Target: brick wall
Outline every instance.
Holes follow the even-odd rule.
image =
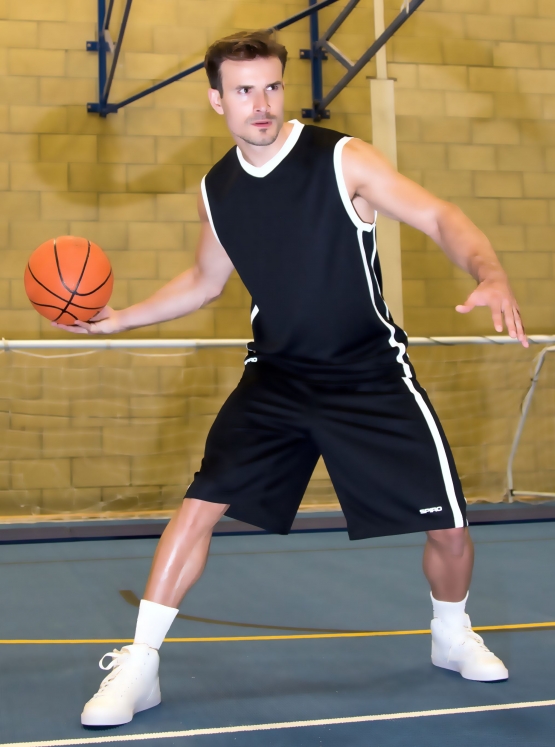
[[[86,103],[97,99],[97,57],[84,49],[87,41],[95,38],[96,0],[6,0],[0,6],[0,161],[0,328],[3,338],[64,337],[30,308],[21,278],[29,253],[47,238],[68,233],[90,237],[109,253],[116,279],[112,304],[118,308],[141,300],[192,263],[198,231],[196,196],[201,177],[232,145],[223,121],[207,105],[205,72],[200,72],[104,119],[86,113]],[[176,505],[199,462],[207,427],[241,371],[236,353],[232,370],[224,358],[206,355],[150,360],[112,354],[54,361],[9,354],[0,359],[4,398],[0,404],[0,515],[55,514],[62,512],[93,513],[109,510],[154,510]],[[135,0],[110,99],[119,100],[201,59],[210,41],[238,29],[267,27],[305,7],[305,2],[243,2],[236,0]],[[232,277],[221,299],[190,317],[130,333],[131,337],[247,337],[250,333],[249,298],[238,277]],[[280,38],[292,53],[286,74],[288,117],[300,117],[300,108],[311,106],[310,64],[297,58],[299,49],[308,45],[308,21],[282,32]],[[368,86],[363,74],[337,99],[329,125],[369,140],[371,133]],[[372,3],[364,0],[335,39],[348,55],[357,56],[372,37]],[[325,472],[320,465],[309,494],[331,499]],[[331,60],[325,72],[330,81],[341,72],[340,65]],[[322,27],[334,17],[334,8],[322,17]],[[117,29],[122,2],[113,11]]]
[[[34,247],[51,236],[69,233],[89,237],[110,253],[116,279],[113,303],[120,307],[144,298],[192,262],[198,230],[196,200],[200,177],[232,146],[224,122],[207,105],[205,73],[199,72],[103,119],[86,112],[86,102],[97,100],[96,56],[85,51],[86,40],[95,38],[96,0],[39,0],[22,3],[7,0],[0,5],[1,84],[0,131],[0,202],[3,300],[0,304],[0,328],[4,337],[51,337],[58,335],[29,307],[21,281],[25,261]],[[209,41],[238,29],[268,26],[305,7],[304,1],[286,3],[197,0],[135,0],[110,99],[119,100],[201,59]],[[235,276],[220,300],[189,318],[130,334],[137,336],[237,337],[249,335],[248,297]],[[298,50],[309,42],[307,21],[282,32],[281,39],[292,50],[287,76],[289,117],[299,117],[301,107],[311,106],[309,63],[298,59]],[[370,139],[369,97],[364,75],[338,98],[330,125]],[[351,55],[363,50],[371,34],[371,4],[366,0],[336,38]],[[361,26],[369,29],[364,35],[356,32]],[[329,74],[340,68],[332,61]],[[117,3],[113,18],[119,19]]]
[[[59,336],[30,307],[23,290],[22,273],[31,249],[49,237],[69,233],[90,237],[109,253],[116,277],[113,302],[117,308],[142,299],[192,263],[197,232],[196,195],[201,177],[231,145],[224,123],[208,108],[204,72],[198,73],[104,119],[86,113],[86,102],[96,100],[96,56],[85,51],[85,41],[95,38],[96,0],[0,0],[0,332],[6,338]],[[548,0],[428,0],[388,46],[389,72],[396,80],[399,169],[436,193],[459,204],[491,238],[509,272],[531,332],[552,332],[555,320],[552,240],[555,236],[555,181],[550,173],[555,160],[555,2]],[[0,406],[0,514],[104,511],[109,508],[164,509],[175,504],[198,461],[206,429],[241,369],[217,358],[197,358],[215,365],[202,368],[192,358],[151,361],[108,355],[61,362],[2,355],[0,368],[5,394]],[[306,2],[220,0],[135,0],[112,94],[117,101],[201,59],[209,41],[238,29],[268,26],[304,7]],[[506,386],[505,406],[515,412],[508,420],[496,411],[484,427],[484,400],[473,394],[481,382],[491,384],[491,374],[478,374],[471,360],[463,377],[451,376],[434,390],[431,375],[423,368],[423,380],[436,397],[472,497],[501,497],[503,468],[524,375]],[[424,236],[403,227],[402,240],[406,329],[413,335],[492,332],[488,314],[482,310],[461,318],[452,308],[474,285]],[[132,337],[248,337],[248,297],[240,281],[233,276],[222,298],[189,318],[130,333]],[[367,76],[374,73],[372,64],[332,103],[332,120],[323,124],[371,140]],[[307,21],[280,33],[292,56],[286,74],[288,115],[296,118],[311,101],[309,64],[297,58],[297,50],[308,45]],[[334,40],[349,57],[357,58],[373,36],[372,0],[363,0]],[[321,464],[309,489],[308,501],[334,500]],[[343,69],[330,59],[324,67],[326,85],[334,83]],[[399,0],[386,0],[388,19],[398,12]],[[451,416],[464,397],[465,422]],[[337,11],[332,8],[322,13],[322,29]],[[420,350],[415,356],[425,368],[427,359]],[[122,14],[116,2],[115,20]]]
[[[555,51],[555,2],[551,0],[427,0],[389,44],[390,74],[398,79],[396,93],[399,169],[438,195],[458,204],[489,236],[510,277],[519,300],[528,329],[538,333],[552,333],[555,328],[555,222]],[[460,334],[492,332],[489,316],[485,309],[462,318],[452,307],[474,286],[471,280],[449,263],[431,241],[405,226],[402,235],[405,323],[411,334]],[[390,16],[398,12],[397,2],[387,2]]]
[[[0,517],[40,516],[45,518],[71,513],[74,517],[107,514],[140,515],[145,512],[167,512],[178,505],[199,464],[206,435],[217,412],[241,375],[242,349],[210,350],[163,356],[114,351],[64,358],[37,358],[14,352],[0,355]],[[534,349],[522,354],[514,347],[459,346],[455,347],[414,348],[411,357],[446,429],[468,499],[500,500],[504,493],[508,454],[523,394],[527,386]],[[552,492],[555,475],[553,444],[555,440],[555,361],[547,361],[515,461],[515,488]],[[305,499],[305,507],[333,505],[336,500],[323,464],[319,462]]]

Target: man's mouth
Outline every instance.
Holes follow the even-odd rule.
[[[251,123],[256,127],[260,129],[264,129],[270,127],[272,123],[271,120],[261,120]]]

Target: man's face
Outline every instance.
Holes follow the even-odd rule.
[[[252,145],[261,146],[271,145],[276,139],[282,127],[284,115],[284,91],[281,61],[276,57],[240,61],[225,60],[221,66],[223,97],[217,90],[209,89],[209,99],[214,109],[225,117],[228,128],[234,137]]]

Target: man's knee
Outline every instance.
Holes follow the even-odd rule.
[[[203,534],[212,530],[215,525],[220,519],[228,508],[228,505],[214,503],[192,498],[185,498],[182,505],[178,510],[176,516],[178,522],[181,530],[191,532],[195,534]]]
[[[467,528],[463,527],[461,528],[455,528],[439,530],[432,530],[427,532],[429,542],[441,551],[456,556],[462,556],[466,548],[470,542],[470,539]]]

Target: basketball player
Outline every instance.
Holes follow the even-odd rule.
[[[423,564],[432,595],[432,662],[474,681],[507,680],[508,670],[473,631],[465,609],[473,563],[473,547],[468,533],[463,494],[449,446],[425,391],[418,383],[407,353],[407,336],[394,322],[382,295],[375,227],[376,211],[417,228],[432,238],[455,264],[472,275],[478,286],[457,310],[465,314],[477,306],[490,306],[496,331],[504,329],[527,346],[519,310],[505,274],[486,236],[456,207],[437,198],[399,174],[369,144],[330,130],[283,120],[286,49],[264,32],[238,34],[212,44],[206,55],[210,105],[225,118],[236,145],[203,178],[198,206],[202,229],[195,265],[143,302],[117,312],[107,307],[91,322],[63,329],[90,334],[111,334],[184,316],[218,298],[235,267],[252,296],[253,342],[249,344],[243,377],[221,410],[210,431],[201,467],[159,542],[139,613],[134,643],[110,654],[109,674],[83,710],[82,723],[93,727],[128,723],[135,713],[159,704],[158,651],[178,611],[182,598],[203,573],[214,525],[224,514],[273,532],[287,534],[319,456],[323,456],[343,510],[351,540],[414,532],[428,532]]]

